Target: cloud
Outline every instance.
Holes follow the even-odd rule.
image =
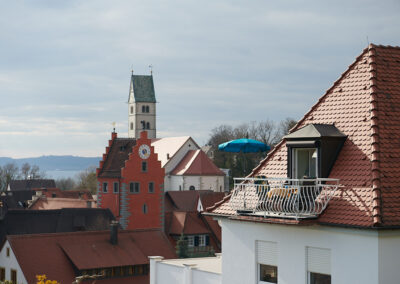
[[[161,136],[192,135],[200,144],[206,142],[211,129],[220,124],[235,124],[255,120],[272,119],[277,121],[286,117],[300,118],[330,86],[367,45],[367,35],[370,41],[383,44],[399,45],[399,2],[394,0],[377,1],[273,1],[255,0],[246,2],[233,0],[208,1],[180,0],[137,1],[119,0],[57,1],[41,0],[33,2],[11,1],[3,4],[0,13],[1,59],[0,64],[0,95],[2,99],[0,118],[0,156],[24,156],[51,153],[101,156],[108,139],[112,121],[117,121],[117,128],[121,135],[127,134],[127,99],[131,64],[137,74],[149,74],[148,64],[154,64],[154,79],[158,105],[158,131]]]

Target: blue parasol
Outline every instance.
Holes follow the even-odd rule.
[[[242,138],[240,139],[233,140],[220,144],[218,147],[219,150],[227,152],[232,152],[239,153],[237,152],[248,153],[265,152],[271,149],[270,148],[269,146],[259,141],[251,139],[246,138]]]

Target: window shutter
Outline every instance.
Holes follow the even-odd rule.
[[[331,253],[330,249],[326,249],[310,247],[307,247],[307,263],[308,271],[323,274],[331,274]]]
[[[210,242],[210,238],[207,234],[206,239],[206,246],[209,246]]]
[[[275,242],[257,241],[256,244],[257,255],[258,263],[275,266],[279,265],[278,264],[278,254],[277,243]]]
[[[199,244],[199,236],[195,236],[194,239],[194,246],[198,246]]]

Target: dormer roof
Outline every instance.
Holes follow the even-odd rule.
[[[289,139],[316,138],[314,139],[325,137],[331,137],[344,138],[347,136],[344,134],[332,124],[309,124],[283,137],[285,139]]]

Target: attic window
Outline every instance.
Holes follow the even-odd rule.
[[[334,126],[336,125],[320,124],[309,124],[284,137],[288,151],[288,159],[287,170],[288,177],[293,179],[322,178],[328,178],[331,170],[347,137]]]

